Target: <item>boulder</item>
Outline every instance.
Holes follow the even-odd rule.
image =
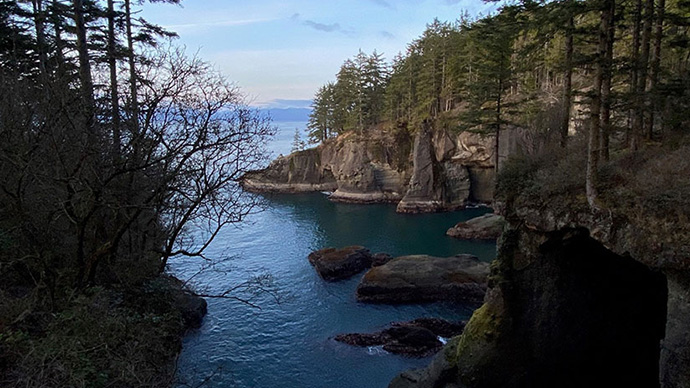
[[[468,220],[457,224],[446,232],[446,235],[460,239],[469,239],[496,240],[501,235],[505,222],[502,216],[494,214],[485,214],[485,215]]]
[[[465,254],[449,257],[436,257],[425,255],[415,255],[398,257],[381,266],[375,267],[368,271],[360,282],[356,291],[358,300],[363,302],[382,303],[408,303],[425,302],[445,300],[476,304],[481,303],[487,288],[487,279],[489,272],[489,264],[480,261],[474,256]]]
[[[464,327],[464,322],[456,323],[437,318],[422,318],[407,322],[392,322],[391,327],[375,333],[358,333],[337,335],[334,340],[351,345],[363,347],[376,346],[383,346],[383,349],[391,353],[414,357],[425,357],[437,352],[443,347],[439,337],[448,337],[460,334]]]
[[[389,254],[385,253],[377,253],[372,256],[372,267],[375,267],[383,265],[393,259],[393,258],[394,257]]]
[[[368,268],[372,265],[372,257],[369,250],[361,246],[351,246],[339,249],[326,248],[309,253],[308,260],[314,266],[318,274],[326,281],[335,281],[348,278]]]
[[[406,326],[413,326],[425,328],[431,331],[438,336],[448,338],[458,335],[462,332],[466,324],[466,321],[454,322],[438,318],[419,318],[414,320],[406,322],[395,322],[390,325],[395,327]]]

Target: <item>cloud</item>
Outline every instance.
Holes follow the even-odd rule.
[[[372,2],[380,6],[391,9],[394,9],[394,7],[389,3],[385,0],[369,0]]]
[[[192,29],[206,27],[215,27],[234,26],[238,26],[254,24],[267,22],[277,20],[273,18],[260,18],[256,19],[232,20],[213,21],[190,23],[171,25],[167,25],[164,27],[175,30],[184,29]]]
[[[330,24],[326,24],[315,22],[310,20],[306,20],[301,24],[303,24],[317,30],[325,32],[330,32],[343,31],[343,30],[339,23]]]
[[[384,30],[379,32],[379,35],[385,38],[393,40],[394,39],[396,39],[396,36],[390,32]]]
[[[301,24],[322,32],[339,32],[343,34],[351,36],[355,34],[355,31],[350,28],[344,28],[338,23],[327,24],[323,23],[316,22],[312,20],[304,20]],[[293,22],[300,22],[302,16],[298,13],[294,13],[289,19]]]

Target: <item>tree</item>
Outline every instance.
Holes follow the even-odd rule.
[[[295,128],[292,145],[291,151],[292,153],[304,150],[306,146],[306,142],[302,140],[301,132],[299,128]]]

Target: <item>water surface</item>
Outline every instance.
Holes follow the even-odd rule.
[[[280,303],[266,293],[250,300],[261,309],[234,300],[209,299],[209,310],[202,327],[186,337],[179,363],[180,386],[197,386],[206,379],[205,387],[269,387],[273,388],[326,387],[383,388],[399,371],[425,366],[430,359],[413,359],[389,354],[377,348],[357,348],[335,342],[332,337],[340,333],[376,331],[392,322],[424,317],[441,317],[453,320],[467,319],[472,311],[469,307],[442,303],[398,306],[360,304],[355,299],[355,290],[361,274],[347,281],[327,283],[320,279],[307,260],[307,255],[314,250],[330,246],[364,245],[374,252],[386,252],[393,255],[426,254],[443,256],[469,252],[489,262],[495,255],[495,243],[465,242],[444,236],[446,229],[458,222],[488,212],[486,208],[470,209],[461,212],[419,215],[396,215],[394,205],[357,205],[332,203],[322,194],[266,196],[268,210],[250,217],[247,225],[226,228],[209,250],[209,257],[230,259],[194,277],[194,285],[217,294],[261,273],[271,273]],[[203,264],[199,260],[184,259],[171,262],[172,270],[182,278],[188,278],[196,273]],[[289,143],[287,133],[294,133],[294,126],[288,125],[273,147],[276,153],[284,153]],[[252,297],[246,293],[232,293],[243,298]]]

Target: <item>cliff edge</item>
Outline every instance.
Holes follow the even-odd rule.
[[[690,232],[687,221],[690,211],[690,202],[684,194],[690,187],[688,145],[672,149],[651,149],[621,157],[599,170],[600,194],[598,209],[589,209],[584,194],[583,152],[570,149],[567,157],[545,157],[538,160],[520,159],[506,166],[499,180],[499,196],[507,222],[499,244],[498,258],[492,263],[488,290],[482,307],[475,311],[462,335],[454,339],[448,349],[428,369],[400,374],[389,386],[397,388],[406,387],[601,387],[624,386],[647,387],[688,387],[690,380],[690,337],[686,329],[690,326],[687,301],[690,296]]]
[[[489,203],[493,201],[495,181],[494,136],[468,132],[453,133],[447,130],[434,128],[434,124],[428,121],[411,131],[404,127],[385,130],[380,126],[360,133],[349,132],[324,142],[317,147],[279,157],[266,168],[246,174],[242,179],[242,185],[247,190],[257,192],[279,192],[288,193],[322,191],[332,192],[331,200],[344,202],[367,203],[389,202],[398,204],[398,212],[430,212],[459,209],[469,203]]]

